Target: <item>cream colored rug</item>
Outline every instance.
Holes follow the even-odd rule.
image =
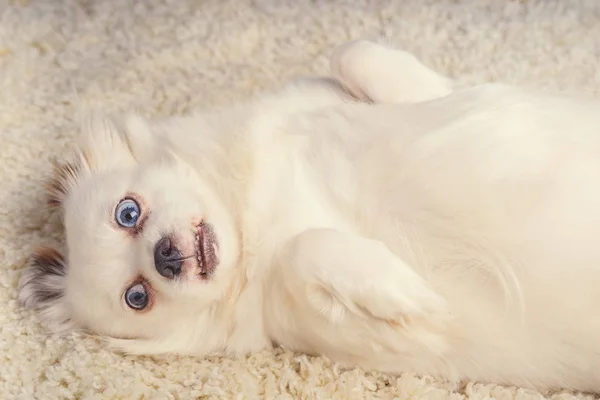
[[[382,39],[415,53],[426,63],[466,84],[494,80],[600,95],[600,0],[462,0],[328,0],[188,0],[0,0],[0,301],[0,399],[151,399],[231,398],[304,399],[543,399],[541,393],[474,382],[456,386],[412,375],[395,376],[340,369],[326,360],[281,352],[256,354],[246,359],[213,358],[201,359],[170,357],[156,359],[122,356],[107,351],[90,338],[49,336],[30,314],[20,310],[16,301],[16,285],[28,254],[38,244],[60,245],[62,235],[58,216],[44,209],[42,182],[49,172],[49,159],[62,155],[75,130],[74,115],[82,105],[113,111],[135,108],[148,115],[165,115],[225,102],[275,86],[291,77],[325,70],[328,52],[337,44],[357,38]],[[554,399],[593,398],[567,393],[546,395]]]

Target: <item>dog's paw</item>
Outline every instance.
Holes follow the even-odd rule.
[[[360,282],[360,278],[355,282],[356,286],[352,289],[354,302],[373,316],[394,324],[405,325],[414,319],[438,321],[443,316],[448,314],[446,300],[441,296],[419,275],[409,266],[388,250],[384,244],[373,244],[372,249],[368,254],[368,259],[362,260],[369,266],[368,273],[364,278],[367,288]]]
[[[395,325],[404,325],[416,319],[438,322],[444,320],[443,315],[448,315],[446,301],[418,274],[393,253],[381,242],[328,229],[317,229],[304,232],[295,238],[285,255],[287,262],[291,264],[294,274],[308,289],[308,301],[313,308],[333,322],[343,319],[348,312],[364,318],[380,320]]]
[[[360,40],[345,44],[335,49],[330,61],[331,74],[343,83],[352,95],[364,101],[371,101],[377,103],[416,103],[446,96],[452,91],[452,82],[423,64],[413,55],[407,52],[391,48],[365,40]]]

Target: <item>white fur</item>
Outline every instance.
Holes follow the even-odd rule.
[[[80,177],[63,200],[68,249],[65,294],[56,302],[38,307],[67,309],[73,324],[106,336],[111,344],[131,353],[148,354],[170,352],[202,355],[215,351],[244,353],[278,345],[370,369],[431,374],[448,379],[472,379],[520,385],[600,391],[600,290],[600,103],[526,91],[493,83],[452,92],[452,83],[419,63],[412,55],[360,41],[342,48],[333,58],[332,73],[348,93],[326,79],[304,81],[251,101],[187,117],[148,122],[133,116],[122,124],[92,123],[83,131],[82,153],[88,152]],[[172,283],[155,273],[151,250],[164,230],[175,232],[185,242],[193,239],[188,226],[197,217],[214,224],[220,243],[220,264],[213,279],[204,283],[191,278]],[[130,238],[110,224],[115,203],[127,192],[138,192],[151,212],[141,235]],[[156,301],[151,311],[139,314],[127,308],[121,295],[125,285],[137,274],[143,274],[156,290]],[[30,305],[37,287],[23,282],[20,297]],[[357,102],[347,94],[372,103]]]

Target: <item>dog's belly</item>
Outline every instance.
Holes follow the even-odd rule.
[[[495,86],[467,90],[434,102],[417,105],[360,106],[339,112],[342,118],[316,118],[308,160],[332,199],[362,234],[382,240],[406,262],[423,274],[450,303],[456,321],[438,338],[449,351],[437,355],[438,343],[430,350],[410,346],[410,339],[400,331],[397,335],[372,331],[365,327],[336,327],[298,343],[306,351],[317,350],[337,359],[379,369],[420,372],[542,386],[560,385],[582,389],[599,389],[597,372],[600,368],[600,320],[594,316],[600,304],[600,246],[596,243],[600,233],[600,156],[600,108],[599,104],[567,99],[540,97]],[[342,330],[356,334],[345,341],[326,339]],[[348,353],[352,340],[363,340],[365,346]]]
[[[324,191],[328,191],[334,207],[346,210],[355,225],[368,236],[380,236],[391,244],[397,241],[393,235],[405,234],[404,226],[435,236],[457,239],[467,235],[485,239],[528,258],[547,258],[550,263],[563,262],[562,257],[568,257],[570,268],[577,268],[577,264],[600,262],[600,246],[596,246],[596,239],[600,233],[600,186],[594,183],[600,181],[600,103],[538,96],[497,85],[484,85],[429,103],[405,105],[359,106],[341,110],[335,117],[318,118],[310,128],[311,147],[308,153],[309,162]]]

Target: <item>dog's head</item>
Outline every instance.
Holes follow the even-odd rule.
[[[209,330],[217,328],[217,308],[230,293],[239,251],[239,242],[235,219],[215,188],[186,162],[177,157],[143,119],[133,116],[117,121],[102,117],[92,117],[83,127],[81,139],[74,162],[57,165],[50,186],[50,205],[62,207],[68,252],[64,257],[53,249],[41,249],[34,254],[20,282],[20,299],[26,306],[36,309],[45,321],[57,330],[84,329],[111,338],[126,351],[142,353],[177,351],[177,346],[191,347],[190,341],[204,341],[204,347],[216,346],[222,338],[206,335]]]

